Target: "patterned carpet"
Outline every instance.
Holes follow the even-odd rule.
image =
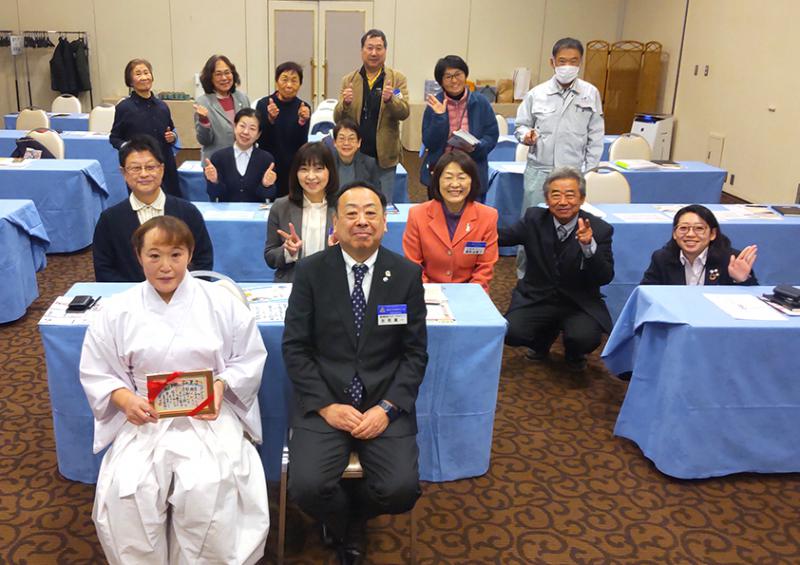
[[[415,510],[418,530],[417,560],[426,564],[496,563],[500,564],[613,563],[662,564],[729,563],[800,564],[800,475],[740,475],[700,481],[679,481],[661,475],[633,444],[611,434],[627,386],[609,377],[595,353],[584,378],[577,379],[565,371],[559,347],[554,348],[554,360],[542,365],[526,361],[521,350],[505,348],[490,470],[484,477],[423,486],[424,493]],[[50,302],[76,281],[93,280],[90,251],[48,258],[48,268],[38,276],[41,296],[20,321],[0,326],[0,365],[4,370],[0,396],[0,564],[104,563],[91,519],[94,486],[67,481],[58,474],[43,353],[36,324]],[[409,516],[377,518],[368,525],[368,562],[381,565],[409,562]],[[294,510],[290,515],[287,564],[335,563],[309,522]],[[499,262],[490,295],[503,312],[514,283],[512,259]],[[265,563],[273,563],[277,521],[275,516]],[[410,178],[416,178],[415,162],[409,158]],[[413,184],[412,195],[419,197],[419,187]],[[277,488],[269,494],[276,501]]]

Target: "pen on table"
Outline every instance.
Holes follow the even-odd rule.
[[[99,302],[102,297],[103,296],[97,296],[99,297],[95,298],[90,307],[90,308],[94,308],[98,302]]]

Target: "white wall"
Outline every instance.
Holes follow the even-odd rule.
[[[709,133],[725,136],[722,166],[735,176],[735,184],[726,184],[725,191],[753,202],[793,202],[800,179],[800,161],[797,148],[797,131],[800,124],[800,106],[797,102],[800,89],[800,77],[795,70],[797,47],[796,23],[800,18],[800,3],[793,0],[773,0],[763,3],[746,0],[690,0],[686,34],[676,102],[677,129],[673,144],[673,157],[680,159],[705,160]],[[701,70],[709,64],[709,75],[705,78]],[[701,72],[694,76],[694,66],[699,64]]]
[[[192,78],[211,53],[226,53],[237,66],[243,79],[242,89],[253,99],[265,94],[270,83],[267,0],[226,0],[221,10],[219,0],[87,0],[1,0],[0,5],[0,29],[86,30],[89,34],[90,58],[95,104],[106,98],[117,98],[128,94],[122,76],[125,63],[133,57],[145,57],[154,64],[155,89],[194,92]],[[432,78],[435,60],[447,54],[459,54],[469,62],[472,79],[510,78],[515,67],[530,67],[534,83],[551,76],[547,60],[553,41],[568,34],[585,41],[598,38],[617,40],[626,0],[457,0],[444,3],[427,0],[366,0],[373,5],[373,25],[386,31],[389,42],[388,63],[408,75],[411,102],[422,102],[424,79]],[[49,60],[52,50],[28,50],[34,105],[48,107],[57,94],[49,89]],[[7,49],[0,53],[0,113],[15,110],[13,69]],[[28,105],[22,58],[17,64],[22,80],[22,105]],[[83,95],[84,106],[88,108],[88,96]]]
[[[663,87],[658,102],[658,112],[671,114],[674,97],[684,18],[688,0],[635,0],[625,2],[621,39],[645,42],[658,40],[662,45],[662,62],[664,66],[662,76]]]

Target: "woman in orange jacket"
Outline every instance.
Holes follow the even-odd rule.
[[[403,241],[403,249],[406,257],[423,268],[423,282],[446,283],[478,283],[488,292],[489,285],[498,256],[497,210],[475,201],[481,190],[478,170],[473,160],[464,152],[456,150],[443,155],[436,164],[431,179],[432,200],[411,208]]]

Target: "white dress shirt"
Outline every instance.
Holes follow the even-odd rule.
[[[708,251],[708,246],[702,253],[695,258],[694,262],[691,262],[684,254],[682,250],[680,253],[679,260],[684,267],[686,283],[687,286],[704,286],[706,263]]]
[[[252,154],[253,149],[252,145],[249,149],[245,150],[240,149],[236,143],[233,147],[234,154],[237,170],[241,177],[245,175]]]
[[[137,214],[140,225],[153,218],[164,215],[164,211],[166,198],[163,190],[159,190],[159,194],[153,202],[148,205],[137,199],[132,191],[129,197],[129,201],[132,208]]]
[[[320,203],[312,203],[304,194],[302,217],[301,232],[299,236],[303,243],[299,255],[290,255],[288,251],[284,249],[284,258],[287,263],[295,262],[301,257],[306,257],[325,249],[328,235],[326,232],[328,204],[326,198]]]
[[[373,277],[375,263],[377,258],[378,250],[376,250],[370,257],[361,264],[365,265],[369,268],[362,282],[362,288],[366,302],[369,300],[369,294],[371,286],[371,281]],[[343,250],[342,253],[346,267],[349,292],[352,295],[355,283],[355,274],[353,271],[353,266],[360,264]]]

